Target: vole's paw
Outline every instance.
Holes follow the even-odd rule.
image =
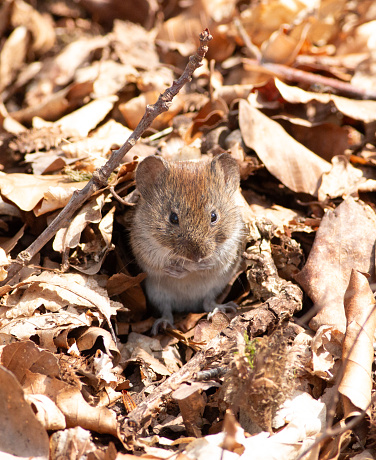
[[[218,304],[214,302],[209,302],[211,303],[204,303],[204,311],[209,312],[208,317],[208,319],[210,319],[219,311],[224,313],[229,312],[236,313],[238,305],[234,302],[229,302],[225,304]]]
[[[189,271],[186,267],[177,265],[176,264],[172,264],[164,268],[164,272],[168,275],[179,279],[186,277],[190,272]]]
[[[151,334],[154,336],[158,334],[158,332],[164,331],[167,327],[169,327],[173,328],[173,320],[170,318],[165,317],[161,317],[155,321],[151,329]]]

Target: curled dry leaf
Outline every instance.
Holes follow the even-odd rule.
[[[362,171],[352,166],[349,161],[344,155],[332,157],[332,169],[327,173],[323,173],[322,180],[318,193],[318,197],[319,201],[323,201],[328,198],[345,197],[357,191],[358,187],[366,181],[363,175]]]
[[[29,285],[38,290],[38,299],[29,287],[22,296],[25,296],[24,306],[15,298],[15,304],[10,313],[15,317],[27,308],[29,317],[34,310],[43,304],[52,311],[56,311],[65,306],[72,306],[87,307],[98,310],[106,320],[109,326],[114,341],[116,341],[115,335],[110,320],[112,305],[116,308],[121,305],[109,300],[106,290],[100,286],[94,276],[88,277],[84,275],[70,274],[56,274],[46,271],[38,276],[32,276],[17,285],[17,287]],[[43,296],[47,296],[47,300],[52,299],[50,303],[45,303]],[[31,295],[27,303],[25,298]],[[32,301],[32,306],[27,304]]]
[[[241,100],[239,104],[239,123],[244,143],[249,147],[255,150],[257,154],[271,174],[272,174],[286,186],[296,192],[301,192],[317,196],[321,177],[323,173],[329,171],[331,167],[329,163],[319,157],[294,139],[276,122],[272,120],[255,108],[250,105],[247,101]]]
[[[45,429],[37,419],[31,407],[25,400],[21,386],[19,382],[12,372],[0,365],[0,453],[12,455],[18,458],[34,458],[40,460],[48,460],[49,456],[49,440],[48,435]]]
[[[57,430],[64,429],[66,426],[65,417],[52,400],[48,397],[42,394],[30,394],[25,396],[26,401],[32,406],[37,419],[44,427],[47,430]]]
[[[374,354],[374,349],[373,345],[376,326],[376,303],[367,279],[362,273],[353,269],[351,275],[348,287],[345,293],[345,310],[347,322],[346,334],[343,344],[343,358],[344,372],[342,380],[339,387],[339,391],[344,397],[344,414],[346,418],[361,410],[365,410],[370,413],[371,393],[373,384],[372,373],[372,366]]]
[[[114,412],[104,407],[93,407],[88,404],[83,397],[79,389],[77,389],[72,387],[59,393],[56,398],[56,403],[58,407],[65,416],[67,428],[80,426],[85,429],[96,431],[96,432],[110,434],[116,437],[117,435],[117,420]]]
[[[314,311],[318,314],[309,322],[311,329],[316,330],[323,325],[332,325],[342,332],[345,332],[346,322],[343,300],[349,281],[351,272],[353,268],[365,273],[369,273],[373,281],[375,274],[375,249],[376,217],[374,211],[368,206],[350,197],[333,211],[327,211],[322,220],[306,264],[301,272],[297,274],[295,278],[314,303]]]
[[[59,229],[54,239],[53,246],[54,251],[65,252],[67,248],[75,248],[80,242],[81,234],[89,223],[99,223],[102,217],[102,209],[106,201],[104,194],[100,194],[93,199],[87,202],[68,223],[67,227]]]
[[[337,374],[340,359],[342,355],[342,345],[344,334],[333,326],[327,326],[323,325],[318,330],[313,338],[311,343],[312,355],[312,373],[318,376],[322,379],[332,381]]]
[[[114,367],[118,364],[121,358],[120,353],[114,342],[110,333],[102,328],[96,327],[91,327],[83,332],[76,340],[77,346],[80,351],[86,350],[90,350],[94,346],[98,339],[101,339],[102,343],[107,354],[112,357]]]

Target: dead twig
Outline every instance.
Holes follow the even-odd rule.
[[[246,58],[242,60],[247,66],[248,68],[258,72],[262,72],[289,81],[296,81],[312,85],[326,86],[332,89],[337,93],[350,97],[361,99],[376,100],[376,92],[371,90],[356,87],[349,83],[343,82],[336,79],[315,74],[290,67],[285,65],[265,62],[261,62],[255,59],[250,59]]]
[[[164,112],[168,111],[173,99],[185,84],[191,80],[193,72],[202,65],[202,61],[206,54],[208,49],[207,43],[213,38],[207,28],[199,36],[200,44],[195,55],[190,56],[189,61],[183,73],[178,80],[174,81],[171,87],[167,88],[165,92],[161,94],[155,104],[147,106],[143,117],[133,132],[126,141],[119,149],[114,151],[105,165],[97,170],[87,185],[80,191],[76,191],[67,205],[36,240],[25,250],[18,254],[17,259],[8,267],[8,277],[0,284],[3,286],[10,283],[13,277],[21,270],[23,266],[28,265],[32,259],[55,234],[59,229],[64,227],[69,221],[75,212],[97,191],[106,186],[111,173],[118,167],[125,154],[134,146],[141,136],[152,123],[157,116]]]

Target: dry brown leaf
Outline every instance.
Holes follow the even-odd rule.
[[[59,377],[60,371],[57,358],[50,352],[39,348],[34,342],[28,341],[23,341],[9,344],[4,347],[1,354],[1,365],[3,366],[13,373],[13,374],[22,385],[25,380],[27,372],[29,371],[46,375],[50,377]]]
[[[0,418],[0,448],[1,456],[5,458],[6,454],[11,454],[18,458],[28,458],[32,457],[41,460],[49,460],[49,440],[48,435],[45,429],[37,419],[33,411],[30,406],[25,400],[22,389],[20,384],[12,373],[1,365],[0,367],[0,413],[2,414]]]
[[[115,18],[113,31],[111,35],[112,44],[120,60],[124,64],[133,66],[139,69],[147,69],[159,67],[159,57],[156,48],[155,40],[156,30],[147,31],[138,24],[127,21],[121,21]]]
[[[347,288],[351,272],[353,268],[365,273],[370,273],[372,281],[375,276],[374,248],[376,229],[376,217],[374,211],[368,206],[350,197],[333,211],[327,211],[322,220],[306,264],[303,269],[295,278],[312,300],[317,314],[310,322],[310,326],[314,331],[323,325],[333,325],[342,332],[345,332],[346,322],[343,302],[344,294]]]
[[[72,387],[57,394],[56,403],[58,407],[64,415],[66,419],[67,428],[80,426],[85,429],[95,431],[99,433],[103,433],[110,434],[117,437],[117,430],[118,426],[115,412],[103,407],[93,407],[88,404],[83,397],[79,389],[73,388]]]
[[[102,61],[96,61],[90,66],[78,69],[75,76],[75,81],[78,82],[94,81],[92,95],[94,99],[102,98],[116,94],[126,86],[126,84],[134,82],[139,75],[139,73],[133,65],[117,63],[112,60]]]
[[[344,414],[345,418],[354,415],[354,411],[365,410],[370,413],[371,394],[373,385],[372,371],[372,367],[374,352],[373,344],[376,327],[376,302],[366,277],[361,273],[353,269],[351,275],[349,283],[344,298],[347,323],[346,333],[343,345],[343,355],[342,360],[345,367],[343,377],[339,387],[339,391],[344,397]]]
[[[201,389],[191,392],[187,395],[183,394],[182,390],[184,386],[183,385],[171,395],[178,402],[179,406],[187,433],[190,436],[199,437],[202,435],[201,430],[203,423],[203,419],[202,419],[206,403],[205,399],[202,393]]]
[[[111,297],[118,295],[132,287],[139,287],[141,282],[146,278],[146,273],[141,273],[135,277],[122,273],[118,273],[109,278],[106,287],[110,298]]]
[[[157,91],[152,90],[141,94],[141,95],[132,99],[127,102],[119,104],[119,109],[130,129],[135,129],[145,112],[145,107],[149,104],[154,104],[157,100],[160,93]],[[155,129],[159,131],[165,128],[173,118],[176,115],[183,109],[183,99],[177,95],[173,100],[171,106],[168,111],[160,115],[153,121],[152,126]]]
[[[317,197],[319,185],[322,174],[330,170],[330,164],[319,157],[289,136],[285,130],[276,122],[272,120],[250,105],[247,101],[241,100],[239,104],[239,123],[244,143],[249,147],[255,150],[257,154],[269,171],[287,187],[296,192],[304,192]]]

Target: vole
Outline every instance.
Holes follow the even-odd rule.
[[[139,265],[147,274],[145,285],[147,299],[161,317],[153,324],[152,333],[157,333],[159,327],[173,324],[173,312],[212,312],[216,309],[223,310],[237,306],[232,302],[222,305],[216,303],[216,298],[222,292],[236,272],[240,262],[244,237],[244,226],[240,210],[235,201],[235,194],[239,187],[240,177],[237,161],[226,152],[208,161],[185,161],[169,162],[157,156],[149,156],[140,163],[136,171],[136,186],[140,194],[131,229],[130,238],[133,253]]]

